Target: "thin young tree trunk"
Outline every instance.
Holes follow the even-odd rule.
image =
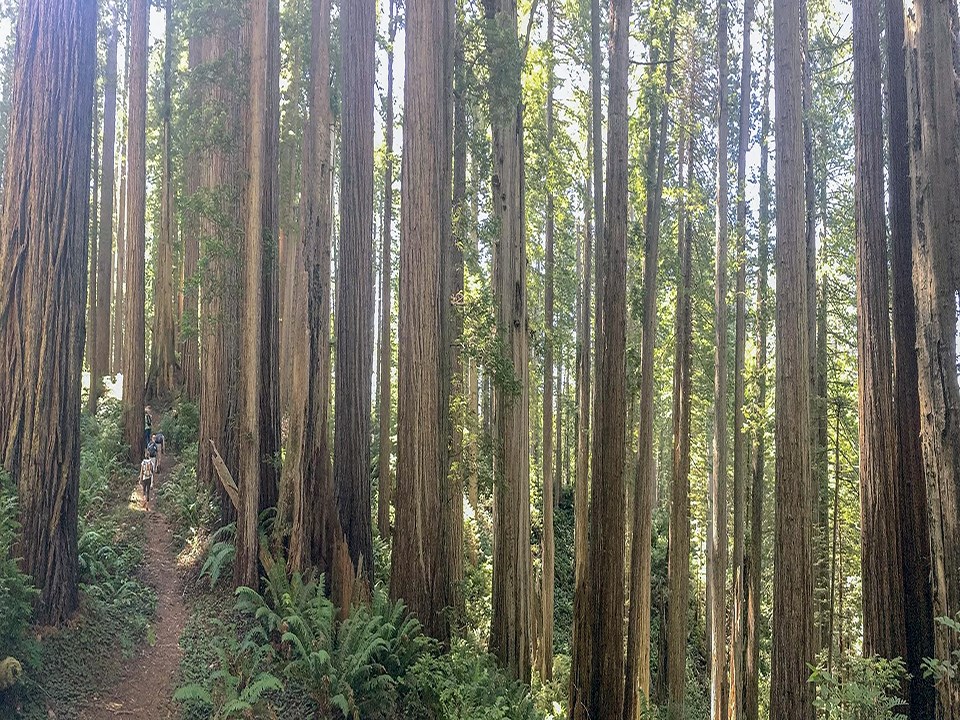
[[[681,720],[684,716],[686,689],[686,664],[690,583],[690,436],[692,329],[691,294],[692,274],[692,225],[687,216],[688,211],[687,196],[692,177],[692,140],[687,147],[686,133],[681,131],[678,171],[681,185],[681,193],[677,236],[680,272],[675,318],[676,346],[674,358],[673,405],[673,473],[672,477],[668,550],[668,599],[666,637],[666,659],[668,691],[667,720]],[[694,84],[691,78],[687,108],[692,106]],[[687,169],[686,182],[683,175],[684,164]]]
[[[808,377],[810,344],[807,317],[807,248],[804,230],[804,183],[802,81],[799,17],[796,4],[786,0],[774,0],[774,47],[776,90],[776,225],[777,229],[776,388],[776,510],[770,720],[811,720],[813,716],[813,693],[807,680],[813,657],[813,554],[811,532],[812,482],[810,440],[810,384],[796,379]]]
[[[955,617],[960,610],[960,529],[960,390],[957,377],[957,322],[956,309],[958,252],[956,245],[960,221],[953,207],[960,192],[960,169],[957,154],[958,123],[954,67],[956,20],[949,4],[930,0],[916,0],[905,30],[911,70],[908,74],[914,215],[913,276],[916,310],[921,438],[927,493],[934,617]],[[960,719],[960,681],[946,679],[938,683],[937,720]],[[934,637],[934,657],[949,661],[960,648],[960,635],[938,623]]]
[[[97,284],[96,292],[97,300],[97,331],[94,350],[91,360],[91,395],[96,403],[103,391],[103,376],[107,375],[110,369],[112,260],[113,256],[114,200],[115,191],[117,83],[118,10],[115,6],[107,43],[106,64],[104,74],[104,95],[102,177],[100,208]]]
[[[606,197],[604,234],[598,262],[603,285],[598,299],[597,348],[597,389],[590,533],[589,577],[590,607],[588,613],[592,630],[588,703],[589,717],[616,718],[623,713],[624,683],[623,628],[625,545],[624,471],[626,458],[626,368],[625,364],[626,330],[626,268],[628,152],[629,148],[627,99],[628,91],[630,2],[626,0],[611,0],[611,12]]]
[[[840,433],[842,410],[843,406],[838,398],[836,409],[834,448],[834,494],[833,498],[832,539],[830,575],[830,606],[827,643],[827,671],[832,673],[833,667],[834,645],[833,639],[836,616],[835,599],[839,546],[840,512],[839,514],[841,472],[840,465]]]
[[[149,4],[148,0],[130,0],[130,78],[128,104],[128,177],[126,210],[127,218],[125,314],[126,318],[123,359],[123,385],[122,418],[125,441],[130,449],[129,456],[131,462],[138,462],[144,449],[143,426],[145,370],[145,296],[144,279],[145,269],[146,123]]]
[[[530,550],[529,455],[529,370],[528,363],[523,132],[520,70],[522,66],[516,0],[486,0],[485,9],[488,28],[487,46],[490,68],[491,125],[494,161],[492,183],[495,216],[500,228],[498,246],[494,255],[494,302],[504,357],[511,368],[511,381],[494,383],[494,535],[492,614],[489,648],[512,676],[528,683],[530,677],[532,556]]]
[[[900,494],[895,475],[895,430],[892,399],[892,379],[884,183],[880,33],[880,8],[877,0],[855,0],[853,7],[853,33],[855,149],[855,209],[857,248],[857,284],[859,448],[863,595],[864,653],[888,658],[903,657],[906,653],[900,525]]]
[[[380,308],[378,375],[379,390],[378,399],[379,446],[378,461],[379,483],[377,505],[377,524],[379,537],[389,542],[390,538],[391,468],[391,371],[392,347],[391,343],[392,231],[393,219],[394,115],[393,98],[394,76],[394,44],[396,36],[396,15],[395,0],[390,0],[389,11],[389,39],[387,59],[387,91],[385,99],[385,129],[386,159],[384,173],[383,219],[382,230]]]
[[[446,544],[444,485],[448,484],[446,399],[450,386],[443,367],[446,341],[442,305],[448,301],[443,292],[445,248],[451,237],[451,116],[448,105],[452,91],[452,50],[449,36],[451,4],[443,0],[407,0],[406,22],[404,106],[403,147],[408,156],[402,171],[399,352],[396,526],[393,548],[391,595],[403,599],[430,635],[446,643],[450,637],[449,601],[453,590],[446,554],[462,550]]]
[[[745,569],[746,587],[746,601],[744,719],[759,720],[760,632],[760,598],[763,563],[763,511],[765,488],[766,448],[767,430],[766,415],[768,362],[768,275],[771,190],[768,166],[769,160],[771,60],[772,43],[769,27],[764,32],[765,51],[763,88],[760,101],[762,110],[760,135],[758,268],[756,321],[757,325],[756,367],[757,371],[757,406],[760,418],[755,431],[750,507],[751,517]]]
[[[729,108],[728,91],[728,0],[719,0],[718,49],[718,132],[717,171],[715,308],[714,403],[714,450],[713,457],[712,532],[709,537],[712,563],[707,572],[711,598],[711,622],[708,630],[711,636],[711,720],[720,720],[726,716],[728,685],[725,651],[726,635],[726,575],[728,554],[727,505],[727,436],[728,372],[727,367],[728,301],[727,297],[728,277],[728,140]]]
[[[346,540],[354,575],[372,589],[373,577],[370,465],[370,420],[373,343],[373,269],[372,265],[374,108],[373,103],[376,7],[374,0],[357,0],[341,7],[342,159],[340,240],[337,259],[337,277],[347,280],[337,283],[335,400],[337,415],[334,440],[334,483],[340,522]]]
[[[86,365],[90,373],[90,380],[87,399],[87,411],[91,414],[96,413],[97,396],[93,374],[94,356],[96,351],[98,318],[97,283],[98,255],[98,212],[100,165],[100,150],[96,128],[92,132],[91,143],[93,147],[93,154],[90,175],[92,183],[88,213],[88,266],[84,271],[88,273],[87,314],[85,348]],[[99,93],[95,90],[93,102],[92,120],[94,129],[99,125]]]
[[[671,2],[670,26],[664,87],[660,98],[656,97],[658,91],[651,89],[650,104],[650,141],[647,151],[645,180],[647,200],[644,221],[644,299],[641,350],[641,372],[638,464],[633,502],[632,537],[630,563],[630,595],[625,672],[624,720],[635,720],[650,700],[650,643],[652,514],[657,475],[654,457],[654,357],[657,329],[657,279],[659,268],[659,248],[666,142],[674,70],[675,30],[678,3]]]
[[[40,593],[35,597],[35,619],[42,624],[63,624],[78,606],[77,503],[79,476],[81,377],[83,354],[92,115],[96,66],[96,3],[79,0],[67,0],[52,5],[44,0],[24,0],[19,4],[7,152],[4,171],[3,218],[0,228],[0,343],[4,371],[0,375],[0,464],[17,486],[20,531],[13,553]]]
[[[909,705],[911,720],[933,717],[935,712],[935,694],[933,683],[923,675],[923,658],[933,657],[933,614],[930,579],[931,563],[929,542],[908,542],[907,538],[929,538],[926,491],[920,436],[921,432],[916,345],[917,332],[912,273],[913,230],[911,214],[907,84],[904,45],[904,10],[902,0],[885,0],[885,11],[889,161],[888,165],[894,372],[893,390],[896,431],[896,474],[901,480],[902,503],[900,516],[902,545],[907,669],[911,675]]]
[[[172,173],[171,100],[173,45],[173,21],[171,0],[165,0],[165,33],[161,109],[161,177],[160,230],[154,262],[154,322],[151,347],[152,352],[151,366],[147,383],[147,397],[169,399],[176,392],[178,369],[175,349],[176,345],[175,295],[173,269],[176,223],[174,203],[175,197]]]
[[[548,182],[546,205],[545,253],[545,326],[543,380],[543,480],[542,499],[543,533],[542,584],[541,598],[542,602],[541,677],[546,681],[552,680],[554,621],[554,575],[555,569],[554,522],[553,429],[554,416],[553,377],[554,353],[554,302],[555,226],[553,189],[549,184],[552,175],[549,168],[547,172]],[[553,0],[547,0],[547,43],[549,51],[546,112],[546,124],[548,167],[553,160],[555,63],[554,52],[554,37],[555,13]]]
[[[745,676],[744,678],[746,612],[745,587],[746,493],[748,452],[745,426],[746,326],[746,156],[750,144],[752,99],[751,88],[751,65],[752,59],[751,32],[754,10],[754,0],[745,0],[743,18],[743,44],[740,81],[738,158],[737,167],[736,290],[735,308],[736,319],[735,350],[734,429],[733,458],[734,514],[732,577],[732,605],[730,651],[729,720],[743,720],[744,714]]]

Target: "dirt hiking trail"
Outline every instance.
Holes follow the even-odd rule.
[[[142,573],[145,582],[156,590],[158,598],[156,613],[151,626],[156,639],[153,645],[145,642],[137,649],[137,654],[126,662],[125,671],[111,689],[89,700],[80,715],[81,720],[103,720],[120,717],[131,717],[140,720],[166,720],[178,717],[178,710],[173,698],[181,655],[179,639],[190,614],[183,600],[182,585],[173,550],[173,533],[165,516],[157,510],[156,492],[178,464],[174,454],[166,454],[163,459],[162,473],[155,477],[148,510],[142,514],[146,530],[145,558]],[[137,480],[135,498],[142,508],[144,498]]]

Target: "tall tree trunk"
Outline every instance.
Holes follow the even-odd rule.
[[[584,720],[587,716],[587,680],[590,658],[590,620],[588,616],[589,568],[589,492],[591,396],[591,327],[592,229],[591,214],[592,202],[591,179],[588,173],[585,184],[583,245],[578,312],[577,405],[577,444],[574,487],[574,606],[571,649],[571,671],[568,715],[571,720]]]
[[[101,188],[97,282],[97,332],[91,366],[91,396],[97,400],[103,391],[102,378],[110,371],[111,311],[111,301],[113,244],[116,148],[117,75],[118,11],[115,6],[108,38],[104,82],[103,150],[102,155],[102,184]]]
[[[512,676],[528,683],[530,677],[531,647],[532,556],[530,551],[529,454],[529,382],[527,327],[525,211],[521,79],[522,60],[517,27],[517,0],[484,0],[487,29],[487,50],[491,73],[489,90],[494,162],[492,182],[495,215],[500,228],[498,245],[494,255],[494,299],[501,346],[512,377],[496,379],[493,389],[494,433],[494,537],[492,618],[489,648]]]
[[[9,148],[5,159],[0,252],[0,334],[4,371],[0,376],[0,464],[18,486],[20,532],[14,554],[39,591],[35,601],[35,619],[42,624],[63,624],[77,607],[77,498],[79,491],[81,376],[83,355],[92,113],[96,65],[96,3],[78,0],[50,4],[44,0],[24,0],[19,4],[9,124]]]
[[[399,354],[398,392],[398,447],[396,519],[390,594],[405,600],[413,614],[420,618],[429,634],[445,642],[450,636],[449,600],[453,590],[446,554],[462,550],[445,544],[444,485],[448,484],[446,399],[450,382],[443,369],[446,337],[442,305],[448,301],[443,292],[445,245],[451,238],[451,115],[448,105],[452,91],[451,4],[443,0],[408,0],[406,7],[405,82],[403,148],[409,154],[402,170]]]
[[[692,271],[692,223],[689,219],[687,197],[692,177],[692,140],[687,148],[686,132],[681,131],[678,169],[681,191],[677,237],[680,273],[675,318],[676,346],[674,359],[673,402],[673,462],[668,549],[668,600],[666,634],[666,659],[668,691],[667,720],[681,720],[684,716],[686,688],[686,662],[690,584],[690,421],[692,378],[692,322],[691,299]],[[692,106],[694,84],[691,78],[687,109]],[[684,164],[687,169],[687,180],[683,176]]]
[[[757,325],[756,370],[757,374],[757,406],[760,418],[755,433],[750,501],[750,530],[745,568],[746,598],[744,719],[759,720],[760,606],[763,545],[763,508],[765,489],[766,447],[767,430],[766,417],[768,360],[768,273],[771,187],[768,169],[770,124],[770,70],[772,45],[770,32],[767,28],[764,33],[765,52],[763,89],[760,101],[762,110],[760,136],[758,269],[756,321]]]
[[[243,343],[240,361],[241,389],[239,500],[234,571],[235,584],[256,587],[259,578],[258,557],[259,540],[258,519],[260,507],[262,444],[260,417],[260,401],[262,377],[261,345],[264,341],[262,312],[265,280],[263,272],[265,257],[263,217],[267,169],[268,96],[269,52],[269,0],[250,0],[248,7],[249,72],[246,158],[248,167],[248,176],[245,201],[245,221],[243,289],[244,298],[241,325]]]
[[[125,313],[126,317],[123,358],[123,385],[122,418],[125,442],[130,449],[129,456],[131,462],[138,462],[144,449],[143,428],[145,368],[145,282],[146,123],[149,5],[148,0],[130,0],[130,77],[128,93],[128,174],[126,212],[127,216]]]
[[[902,543],[906,646],[907,671],[911,674],[909,704],[911,720],[933,717],[935,712],[935,695],[932,682],[923,675],[922,658],[933,657],[933,612],[930,579],[931,565],[926,491],[921,445],[920,401],[918,385],[916,313],[912,275],[913,226],[911,215],[907,86],[904,44],[904,10],[902,0],[885,0],[885,10],[889,163],[888,167],[894,372],[893,392],[896,433],[896,456],[895,475],[901,482],[900,538],[919,539]]]
[[[333,491],[329,422],[331,371],[330,347],[331,325],[331,251],[333,220],[333,167],[332,116],[330,92],[330,0],[311,0],[311,65],[310,118],[307,126],[309,150],[302,181],[304,189],[301,230],[307,287],[308,371],[304,463],[305,508],[294,507],[294,516],[302,515],[306,526],[302,557],[325,569],[330,568],[331,546],[343,541]]]
[[[84,270],[88,273],[87,314],[85,348],[86,366],[90,372],[90,379],[87,400],[87,410],[91,415],[96,412],[97,397],[93,375],[94,354],[96,350],[98,317],[97,284],[98,256],[98,212],[100,165],[100,149],[96,129],[99,123],[99,92],[95,89],[93,103],[92,119],[93,127],[91,142],[93,149],[90,174],[91,181],[90,196],[88,207],[88,266]]]
[[[857,286],[859,447],[863,597],[864,653],[888,658],[903,657],[906,653],[900,530],[900,494],[894,472],[895,431],[892,399],[891,346],[889,321],[884,182],[880,34],[880,10],[878,0],[855,0],[853,6],[855,161],[855,209],[857,248]]]
[[[807,317],[807,252],[804,228],[802,90],[799,14],[795,3],[784,0],[774,0],[774,47],[776,90],[776,227],[777,231],[776,386],[776,511],[770,720],[811,720],[813,716],[813,693],[807,680],[809,664],[813,661],[813,560],[811,536],[812,480],[810,442],[810,384],[796,379],[808,377],[810,344]]]
[[[175,193],[172,174],[171,97],[173,46],[173,21],[171,0],[165,0],[165,32],[161,110],[161,133],[160,230],[154,262],[154,322],[151,347],[151,365],[147,385],[147,396],[151,398],[171,398],[177,388],[178,368],[175,349],[176,344],[175,292],[173,271],[175,236],[177,225],[175,214]]]
[[[340,243],[338,253],[338,277],[350,280],[337,283],[337,340],[335,388],[334,484],[340,521],[356,576],[372,588],[373,578],[370,466],[370,421],[373,336],[373,271],[372,267],[374,110],[373,103],[376,6],[374,0],[360,0],[341,7],[342,158]]]
[[[201,224],[199,213],[190,201],[197,202],[200,188],[201,171],[193,162],[185,168],[188,208],[184,223],[183,250],[183,308],[180,324],[180,349],[183,389],[186,399],[198,403],[200,396],[199,335],[199,292],[200,284],[199,269]],[[197,72],[203,61],[203,36],[191,35],[188,41],[188,61],[190,73]],[[202,106],[202,99],[191,86],[188,95],[191,109],[195,112]]]
[[[112,325],[111,373],[115,376],[122,371],[122,356],[125,316],[123,303],[125,275],[126,215],[127,142],[129,137],[127,116],[124,110],[122,121],[122,131],[120,140],[119,177],[117,200],[117,229],[115,261],[113,270],[114,274],[114,303]],[[127,12],[124,66],[122,106],[126,107],[129,90],[130,18]]]
[[[751,86],[751,28],[754,12],[754,0],[745,0],[743,18],[743,42],[740,83],[737,177],[736,299],[735,363],[733,471],[734,495],[733,572],[730,651],[729,720],[744,720],[745,668],[746,593],[745,583],[746,495],[748,452],[745,426],[746,280],[746,156],[750,144],[752,99]]]
[[[626,367],[625,363],[626,297],[627,182],[629,146],[627,100],[628,90],[630,1],[611,0],[611,13],[606,196],[604,235],[599,255],[599,274],[604,286],[598,284],[597,363],[597,388],[590,533],[589,578],[590,608],[588,612],[592,629],[588,705],[589,717],[617,718],[622,715],[624,691],[623,629],[625,532],[624,481],[626,438]]]
[[[555,12],[553,0],[547,0],[547,21],[548,69],[546,115],[547,154],[548,158],[545,243],[545,292],[544,297],[545,321],[543,383],[543,464],[542,514],[543,518],[542,601],[541,677],[546,681],[552,680],[554,621],[554,579],[555,567],[554,524],[553,427],[554,417],[553,376],[554,354],[554,314],[555,214],[553,189],[550,183],[553,176],[549,169],[553,161],[555,61],[554,52]]]
[[[394,45],[396,34],[396,10],[394,0],[390,0],[389,11],[389,39],[387,59],[387,91],[385,101],[385,130],[386,158],[384,176],[383,216],[381,262],[381,311],[379,333],[378,381],[379,385],[378,403],[379,447],[378,461],[379,483],[377,513],[378,532],[380,537],[389,542],[390,538],[391,467],[391,362],[392,358],[391,331],[392,304],[391,299],[392,270],[393,181],[394,118],[393,96],[394,76]]]
[[[707,571],[711,597],[711,622],[708,630],[711,636],[711,720],[720,720],[726,716],[728,683],[725,653],[726,633],[726,575],[728,556],[727,504],[727,441],[728,367],[727,362],[728,308],[727,304],[728,270],[728,136],[729,114],[728,59],[729,49],[727,0],[719,0],[718,49],[718,112],[716,244],[714,389],[714,450],[713,455],[712,532],[709,537],[712,562]]]
[[[912,69],[908,74],[913,188],[914,218],[913,282],[915,292],[922,452],[927,493],[934,617],[955,617],[960,610],[960,566],[955,562],[960,553],[960,446],[960,388],[957,377],[956,306],[958,254],[956,244],[960,221],[953,207],[960,192],[960,169],[957,154],[958,123],[953,64],[956,21],[949,3],[917,0],[904,32]],[[947,678],[938,684],[937,717],[943,720],[960,719],[960,682]],[[934,656],[946,661],[960,650],[960,636],[944,625],[935,627]]]
[[[198,456],[198,479],[219,490],[221,501],[221,523],[226,524],[235,520],[233,505],[220,489],[212,459],[212,446],[216,447],[234,476],[239,474],[239,453],[240,343],[241,273],[239,265],[242,245],[241,229],[245,227],[240,208],[242,165],[239,93],[231,80],[240,73],[238,48],[242,46],[235,8],[209,9],[204,21],[208,32],[203,38],[203,72],[197,73],[197,90],[204,99],[201,108],[201,126],[204,130],[201,149],[202,159],[201,193],[209,200],[203,203],[201,261],[204,271],[204,282],[210,291],[202,293],[200,313],[201,359],[200,444]]]
[[[678,2],[671,2],[670,26],[664,87],[659,98],[657,89],[651,88],[649,102],[651,124],[645,176],[647,198],[644,221],[644,279],[638,464],[634,494],[630,567],[630,593],[623,716],[625,720],[635,720],[650,699],[650,643],[652,515],[657,473],[654,457],[654,357],[657,328],[657,285],[662,199],[670,98],[674,71],[675,28]]]

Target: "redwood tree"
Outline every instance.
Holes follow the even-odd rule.
[[[892,398],[892,376],[884,186],[880,32],[880,8],[877,0],[855,0],[853,4],[853,57],[855,141],[855,194],[858,351],[859,446],[864,640],[864,653],[890,658],[901,657],[906,654],[900,534],[900,491],[895,473],[895,432]]]
[[[774,582],[770,720],[811,720],[813,716],[813,691],[807,680],[813,657],[813,560],[811,520],[812,478],[810,444],[810,383],[802,381],[809,376],[809,330],[807,319],[806,245],[804,219],[804,179],[799,12],[791,0],[774,0],[774,26],[776,167],[777,290],[776,327],[776,512],[774,554]]]
[[[125,250],[126,276],[124,306],[126,319],[124,335],[122,420],[125,440],[130,449],[130,460],[137,463],[144,449],[143,426],[145,375],[145,223],[146,201],[146,122],[149,16],[149,0],[130,0],[130,67],[128,97],[127,152],[126,246]]]
[[[77,607],[77,498],[79,493],[80,403],[83,350],[92,115],[96,61],[96,3],[91,0],[24,0],[19,4],[7,154],[4,171],[3,212],[0,230],[0,342],[4,371],[0,376],[0,464],[17,485],[21,529],[14,553],[40,592],[36,600],[36,619],[43,624],[63,623]]]
[[[339,517],[355,575],[360,575],[372,588],[373,576],[370,465],[370,420],[373,341],[373,161],[374,109],[373,103],[376,0],[358,0],[341,6],[342,168],[340,202],[341,221],[337,274],[348,281],[337,283],[335,397],[336,417],[334,443],[334,481]]]

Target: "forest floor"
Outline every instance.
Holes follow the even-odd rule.
[[[141,513],[145,527],[146,537],[143,578],[157,593],[156,615],[146,642],[138,654],[127,663],[125,673],[112,688],[89,700],[80,715],[81,720],[103,720],[120,717],[133,717],[139,720],[165,720],[179,717],[178,707],[173,699],[181,656],[180,637],[189,616],[189,611],[184,601],[182,580],[176,564],[173,533],[169,522],[163,513],[157,510],[157,490],[176,468],[177,460],[173,454],[164,456],[163,472],[156,478],[147,512]],[[139,503],[144,501],[137,482],[136,498]]]

